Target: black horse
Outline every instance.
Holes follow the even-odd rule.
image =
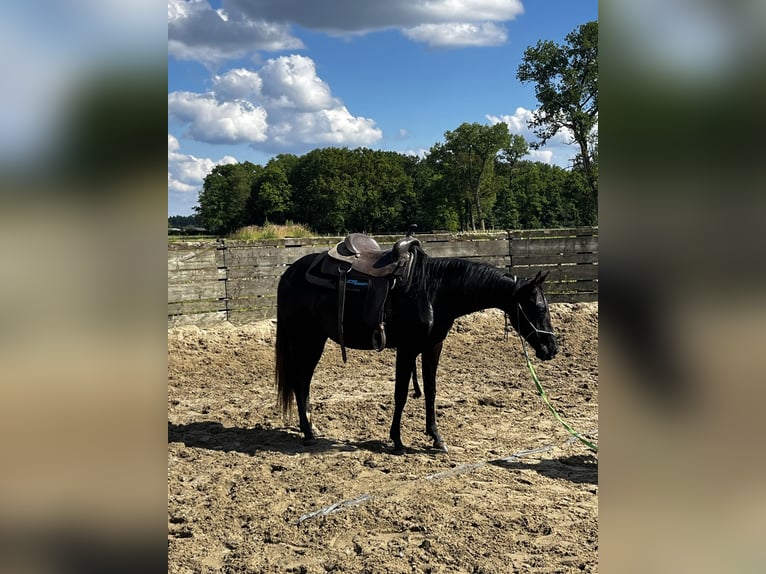
[[[395,388],[395,409],[390,434],[396,454],[405,452],[400,433],[401,416],[406,402],[410,377],[414,370],[417,356],[422,355],[422,376],[426,405],[426,432],[433,440],[434,448],[446,451],[446,446],[437,429],[435,417],[436,373],[444,341],[456,318],[484,309],[498,308],[507,314],[513,327],[534,349],[539,360],[549,360],[558,352],[557,343],[551,325],[548,304],[541,287],[546,275],[537,274],[533,279],[516,278],[493,266],[461,259],[429,257],[417,246],[418,254],[409,284],[391,291],[386,319],[386,347],[396,349]],[[283,412],[288,413],[294,398],[297,405],[301,430],[308,445],[316,439],[307,415],[311,379],[328,337],[338,343],[338,296],[333,290],[319,287],[306,280],[306,273],[316,258],[325,255],[318,253],[299,258],[281,277],[278,288],[276,351],[276,385]],[[363,296],[349,294],[346,300],[343,327],[343,341],[350,349],[373,350],[372,329],[359,318],[363,315]]]

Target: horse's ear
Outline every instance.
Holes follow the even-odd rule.
[[[549,274],[549,270],[544,273],[540,272],[539,270],[534,280],[534,284],[541,285]]]

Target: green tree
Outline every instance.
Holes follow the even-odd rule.
[[[513,134],[510,138],[509,143],[501,152],[496,161],[497,178],[499,183],[495,206],[491,214],[491,220],[494,227],[510,229],[519,227],[519,216],[517,204],[513,195],[513,176],[522,157],[529,155],[529,146],[523,135]]]
[[[292,210],[292,200],[293,190],[289,180],[291,169],[297,161],[297,157],[292,155],[280,155],[269,161],[258,178],[254,183],[248,208],[249,216],[249,223],[254,223],[261,226],[267,221],[278,224],[283,224],[290,218]]]
[[[329,147],[313,150],[300,157],[294,168],[292,177],[293,195],[293,216],[295,221],[306,225],[320,233],[340,233],[348,231],[346,220],[349,210],[355,199],[359,197],[358,184],[349,163],[349,149]]]
[[[595,207],[583,176],[580,172],[542,163],[521,160],[514,168],[514,175],[513,179],[503,178],[510,184],[500,189],[495,206],[491,215],[493,224],[498,227],[509,229],[563,227],[594,224],[596,220]],[[499,163],[497,167],[505,172],[509,164]]]
[[[525,138],[522,135],[514,134],[510,136],[509,143],[506,147],[502,149],[501,157],[508,166],[511,171],[521,159],[523,157],[529,154],[529,146]]]
[[[445,132],[445,143],[435,145],[429,153],[435,156],[436,163],[445,179],[441,182],[444,187],[445,197],[451,197],[454,209],[462,213],[462,224],[464,228],[476,229],[477,223],[484,231],[486,215],[491,209],[494,203],[497,186],[494,175],[495,158],[500,150],[510,145],[510,138],[506,123],[500,123],[490,126],[474,123],[464,123],[455,130]],[[454,205],[455,199],[459,202]]]
[[[402,154],[363,148],[350,152],[350,167],[358,184],[359,197],[351,204],[346,224],[352,229],[387,231],[406,228],[411,216],[409,212],[415,201],[412,178],[407,174],[408,160]]]
[[[198,204],[194,209],[206,228],[214,234],[224,235],[237,229],[247,223],[247,206],[251,193],[252,185],[263,169],[262,166],[247,162],[215,166],[211,172],[205,177],[202,190],[199,195]]]
[[[437,230],[446,230],[452,232],[468,228],[469,218],[459,181],[449,176],[453,169],[454,159],[443,143],[437,142],[430,150],[420,167],[418,182],[420,189],[420,202],[422,206],[422,217],[420,222],[424,227]]]
[[[517,71],[517,78],[524,83],[534,82],[537,100],[541,103],[529,124],[541,140],[535,146],[542,146],[562,128],[568,129],[579,148],[578,160],[581,164],[586,181],[596,201],[598,197],[597,165],[598,81],[598,21],[592,21],[578,27],[567,35],[565,44],[559,45],[552,41],[540,41],[533,47],[527,47]]]

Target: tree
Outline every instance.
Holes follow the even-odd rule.
[[[514,134],[510,136],[509,144],[504,148],[502,150],[501,156],[509,166],[510,170],[514,168],[519,160],[523,157],[529,154],[529,146],[525,139],[522,135]]]
[[[347,228],[346,218],[355,199],[359,197],[358,185],[349,162],[350,153],[347,148],[316,148],[304,155],[297,161],[292,173],[293,201],[293,220],[306,225],[319,233],[341,233],[353,230]]]
[[[564,45],[559,45],[551,41],[539,41],[536,46],[527,48],[517,71],[517,78],[524,83],[533,82],[540,107],[534,113],[529,125],[541,140],[533,146],[542,146],[562,128],[568,129],[579,149],[578,160],[581,164],[589,188],[596,201],[598,196],[597,170],[598,106],[598,21],[592,21],[580,26],[568,34]]]
[[[462,222],[464,227],[470,226],[475,231],[477,222],[484,231],[486,214],[490,211],[494,203],[497,187],[494,175],[494,162],[499,151],[511,144],[507,126],[504,122],[489,126],[474,123],[464,123],[455,130],[445,132],[445,143],[435,145],[431,150],[441,168],[441,173],[446,179],[444,184],[457,188],[448,191],[448,195],[456,195],[461,205],[453,206],[467,218]]]
[[[296,161],[298,157],[287,154],[282,154],[269,161],[253,185],[252,192],[248,206],[249,222],[262,225],[267,221],[278,224],[284,224],[289,219],[292,208],[292,188],[288,180],[289,171]]]
[[[260,166],[247,161],[242,163],[215,166],[211,172],[205,177],[198,201],[199,205],[194,208],[206,228],[213,233],[221,235],[228,234],[247,223],[247,207],[251,192],[252,186],[259,173],[264,169]]]

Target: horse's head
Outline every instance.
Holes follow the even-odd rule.
[[[543,274],[538,272],[534,279],[517,279],[513,289],[513,299],[512,308],[506,311],[514,328],[535,350],[537,357],[542,360],[552,359],[558,353],[558,347],[555,335],[552,327],[548,304],[542,289],[542,284],[548,273]]]

